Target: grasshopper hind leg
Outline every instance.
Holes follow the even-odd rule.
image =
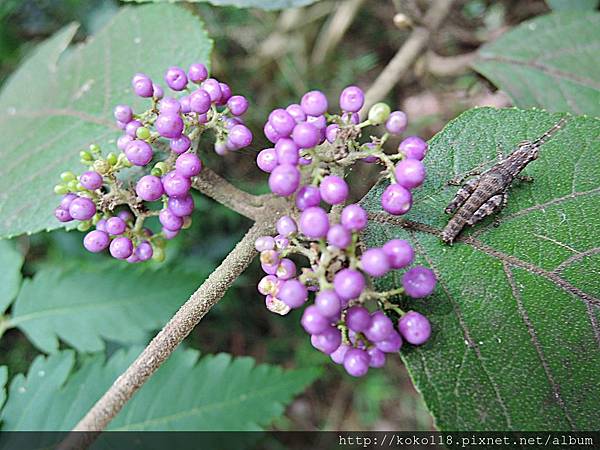
[[[483,219],[497,212],[507,205],[508,197],[507,193],[503,193],[491,197],[477,210],[469,220],[467,224],[472,226]]]
[[[479,181],[476,177],[462,186],[458,191],[453,199],[446,208],[445,211],[448,214],[454,213],[458,208],[464,204],[477,187]]]

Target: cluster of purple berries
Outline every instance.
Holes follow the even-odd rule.
[[[201,172],[202,164],[192,143],[204,130],[212,129],[216,135],[215,151],[220,154],[239,149],[252,143],[252,134],[240,118],[248,108],[248,101],[244,96],[233,95],[228,85],[208,76],[207,68],[200,63],[191,65],[187,73],[179,67],[170,67],[163,76],[167,85],[172,91],[184,93],[178,98],[164,96],[163,89],[146,75],[137,73],[133,78],[132,86],[136,95],[153,99],[151,108],[137,115],[129,105],[118,105],[113,112],[117,125],[126,132],[116,140],[120,154],[110,153],[104,158],[98,146],[92,145],[89,150],[80,153],[82,163],[91,169],[78,176],[69,171],[61,175],[62,182],[55,187],[55,192],[64,196],[55,211],[55,215],[60,222],[81,221],[77,229],[84,231],[96,227],[84,237],[84,248],[95,253],[108,249],[113,257],[133,262],[145,261],[153,257],[158,261],[164,258],[164,240],[173,238],[191,223],[190,217],[194,209],[194,201],[190,193],[193,178]],[[144,167],[150,169],[131,188],[117,177],[120,171],[132,166]],[[162,228],[161,233],[155,234],[144,225],[145,218],[157,216]],[[189,81],[198,86],[190,89]]]
[[[401,141],[397,153],[392,155],[384,153],[382,148],[390,135],[400,135],[407,129],[407,115],[401,111],[391,111],[389,105],[378,103],[372,106],[365,121],[361,122],[359,113],[364,103],[364,93],[357,86],[348,86],[342,92],[338,102],[342,111],[340,115],[329,114],[327,97],[320,91],[310,91],[303,96],[299,104],[273,110],[264,128],[265,134],[275,147],[262,150],[257,157],[257,163],[260,169],[270,174],[268,182],[272,192],[281,196],[295,195],[296,206],[301,210],[319,204],[321,200],[331,204],[340,204],[344,202],[348,191],[347,186],[339,174],[344,172],[344,168],[359,160],[371,163],[382,163],[391,182],[382,195],[382,208],[391,214],[398,215],[407,213],[413,204],[411,190],[418,187],[423,183],[426,173],[422,160],[427,152],[427,142],[416,136],[410,136]],[[385,124],[385,133],[380,137],[371,137],[371,141],[361,143],[362,129],[367,126]]]
[[[330,356],[335,363],[342,364],[350,376],[364,376],[370,367],[383,367],[386,358],[385,354],[398,352],[404,340],[415,345],[424,344],[431,334],[430,322],[417,311],[404,312],[390,299],[403,293],[414,298],[426,297],[434,291],[436,280],[432,270],[419,266],[410,269],[402,275],[402,288],[386,292],[377,292],[372,285],[372,277],[382,277],[392,270],[405,268],[412,264],[414,257],[413,249],[407,241],[393,238],[381,248],[370,248],[357,255],[359,234],[366,227],[368,219],[366,211],[359,204],[351,204],[344,207],[337,222],[320,206],[310,206],[303,211],[296,222],[291,216],[282,216],[277,223],[277,236],[261,236],[255,243],[265,275],[258,284],[259,293],[265,295],[266,308],[283,316],[292,309],[302,307],[308,300],[310,290],[315,292],[314,303],[305,308],[301,321],[302,326],[311,336],[311,343],[317,349]],[[295,262],[287,256],[294,254],[301,255],[308,259],[310,267],[304,267],[299,275]],[[368,302],[373,304],[372,313],[367,307]]]

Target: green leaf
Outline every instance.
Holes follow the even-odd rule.
[[[422,347],[405,346],[401,354],[440,429],[447,430],[543,430],[595,429],[598,424],[598,400],[600,396],[600,286],[598,274],[600,270],[600,165],[600,120],[587,117],[571,117],[562,130],[541,147],[539,159],[527,166],[525,172],[535,179],[532,183],[518,182],[511,188],[507,207],[499,214],[499,228],[492,217],[467,230],[453,246],[442,245],[439,235],[449,218],[443,211],[458,189],[445,182],[484,163],[492,164],[499,147],[507,152],[524,140],[537,138],[558,121],[559,115],[533,110],[483,108],[466,111],[432,139],[426,162],[428,177],[424,186],[415,191],[415,204],[407,216],[400,218],[381,212],[380,200],[383,184],[376,186],[363,201],[373,214],[374,222],[366,234],[369,246],[379,246],[392,237],[401,237],[411,241],[420,257],[419,263],[431,267],[438,274],[438,285],[433,295],[423,300],[402,300],[403,310],[414,309],[429,317],[433,328],[432,338]],[[399,286],[400,273],[395,273],[382,280],[383,288]]]
[[[563,12],[544,16],[525,22],[503,35],[495,41],[482,47],[473,65],[475,69],[509,94],[516,106],[523,107],[539,106],[553,112],[561,111],[600,116],[600,64],[597,63],[600,44],[600,13],[592,12]]]
[[[167,270],[155,270],[126,266],[117,263],[98,268],[83,265],[66,269],[42,269],[31,279],[25,280],[13,308],[13,313],[8,322],[9,326],[18,328],[25,333],[35,346],[47,353],[57,352],[59,346],[58,338],[82,352],[92,352],[104,349],[103,339],[127,343],[139,343],[147,337],[147,333],[161,327],[194,290],[199,282],[194,275]]]
[[[199,353],[194,350],[177,350],[141,389],[110,424],[109,429],[114,431],[135,430],[181,430],[218,431],[257,430],[266,426],[283,413],[286,405],[318,376],[318,369],[283,370],[278,366],[256,365],[252,358],[233,358],[227,354],[207,355],[198,360]],[[127,351],[119,350],[105,363],[102,355],[96,354],[84,359],[77,370],[73,370],[74,359],[72,351],[62,351],[48,357],[40,356],[36,358],[26,376],[18,375],[11,382],[7,404],[2,413],[2,431],[21,430],[70,430],[142,350],[135,347]]]
[[[598,5],[600,4],[600,0],[545,0],[549,7],[556,11],[571,10],[593,10],[597,9]]]
[[[1,410],[6,400],[6,385],[8,378],[8,370],[6,366],[0,366],[0,410]]]
[[[0,314],[4,313],[16,296],[21,282],[21,269],[23,262],[23,256],[15,247],[14,242],[4,240],[0,240]]]
[[[134,73],[143,72],[160,81],[163,73],[171,65],[188,65],[194,61],[208,61],[212,45],[200,20],[179,7],[172,5],[146,5],[122,8],[105,28],[82,45],[66,49],[76,30],[76,25],[68,26],[40,46],[6,83],[0,95],[0,134],[4,138],[0,152],[0,236],[9,236],[60,227],[60,223],[53,217],[53,210],[59,199],[52,191],[61,172],[68,170],[81,171],[78,152],[97,142],[107,151],[115,151],[115,140],[119,134],[112,118],[112,108],[119,103],[129,103],[139,110],[148,102],[134,97],[130,89],[130,80]]]
[[[232,6],[240,8],[255,8],[267,10],[278,10],[301,7],[309,5],[320,0],[123,0],[129,2],[145,3],[149,2],[156,3],[175,2],[202,3],[208,3],[214,6]]]

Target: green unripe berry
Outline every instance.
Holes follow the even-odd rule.
[[[93,225],[96,225],[102,218],[102,214],[100,213],[96,213],[92,218],[91,220]]]
[[[136,134],[137,138],[144,140],[147,140],[150,136],[150,131],[148,128],[144,127],[140,127],[136,130]]]
[[[93,154],[99,154],[100,152],[100,147],[96,144],[91,144],[89,147],[90,152]]]
[[[155,164],[154,169],[156,169],[161,172],[160,173],[162,176],[162,174],[166,174],[168,172],[168,168],[166,163],[164,161],[160,161]]]
[[[80,155],[80,158],[84,161],[92,161],[93,159],[93,157],[90,152],[86,151],[81,151],[79,155]]]
[[[163,174],[161,170],[155,167],[156,168],[151,169],[151,175],[158,177],[161,177]]]
[[[54,191],[56,194],[63,195],[68,193],[69,191],[69,190],[66,185],[62,184],[59,184],[54,187]]]
[[[111,166],[116,164],[118,160],[117,156],[112,152],[107,155],[107,161]]]
[[[165,254],[164,250],[160,247],[156,246],[154,246],[152,259],[155,261],[159,262],[163,262],[165,259]]]
[[[185,217],[183,222],[182,229],[188,229],[192,225],[192,221],[191,217],[187,216],[189,217]]]
[[[76,179],[76,177],[74,173],[70,171],[66,171],[60,174],[60,176],[61,180],[65,182],[69,182]]]
[[[103,160],[96,160],[93,165],[93,169],[99,173],[103,175],[107,173],[110,169],[110,165],[107,161]]]
[[[77,180],[72,180],[67,183],[67,186],[70,191],[74,191],[78,190],[78,184],[79,184]]]
[[[89,219],[88,221],[81,222],[77,227],[77,230],[84,232],[90,229],[92,225],[92,223]]]
[[[78,182],[75,189],[78,191],[83,191],[88,189],[84,188],[82,184]]]
[[[368,113],[368,120],[374,125],[378,125],[384,123],[389,117],[391,113],[391,108],[386,104],[381,102],[373,105],[370,109]]]

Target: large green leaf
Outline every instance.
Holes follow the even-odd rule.
[[[6,366],[0,366],[0,410],[2,407],[6,399],[6,385],[8,377],[8,370]]]
[[[72,267],[64,269],[42,269],[31,279],[25,280],[14,306],[12,315],[8,320],[8,327],[19,327],[41,351],[52,353],[58,350],[60,339],[82,352],[92,352],[104,349],[104,339],[126,343],[139,343],[146,337],[148,332],[160,328],[194,290],[199,281],[194,275],[168,270],[153,270],[128,266],[116,263],[99,268],[84,266]]]
[[[175,2],[204,3],[208,3],[217,6],[232,6],[240,8],[255,8],[267,10],[279,10],[300,7],[309,5],[320,0],[123,0],[129,2],[145,3],[150,2],[154,3]]]
[[[380,199],[383,185],[376,186],[364,200],[375,221],[366,234],[369,245],[374,246],[396,236],[410,240],[420,256],[419,262],[434,269],[439,279],[434,295],[422,300],[403,300],[403,308],[419,310],[431,319],[433,330],[432,339],[420,347],[405,346],[403,357],[439,428],[446,430],[537,430],[597,429],[600,406],[600,220],[600,139],[600,120],[587,117],[572,117],[553,139],[542,146],[539,158],[526,168],[526,173],[534,178],[533,183],[516,183],[511,190],[507,207],[500,214],[500,225],[495,228],[491,218],[466,231],[452,247],[442,244],[439,235],[449,218],[442,212],[458,188],[446,185],[446,181],[495,158],[498,148],[508,151],[521,141],[538,137],[559,119],[559,115],[533,110],[483,108],[468,111],[453,121],[431,141],[426,163],[429,176],[424,186],[415,191],[415,205],[407,216],[400,218],[381,212]],[[382,281],[386,288],[399,285],[399,274],[395,273]]]
[[[201,21],[175,5],[145,5],[121,9],[104,29],[84,44],[65,50],[76,31],[76,25],[69,26],[42,44],[24,64],[9,79],[0,95],[0,133],[2,140],[0,151],[0,236],[9,236],[59,227],[52,213],[57,201],[52,189],[62,171],[70,169],[80,171],[79,152],[91,143],[97,143],[113,151],[118,131],[112,121],[112,109],[116,104],[126,102],[138,107],[144,103],[134,100],[130,90],[131,76],[137,72],[144,72],[157,80],[162,80],[162,74],[171,65],[188,65],[194,61],[208,61],[212,42],[207,36]]]
[[[260,429],[282,414],[286,405],[319,375],[316,369],[283,370],[275,365],[256,365],[251,357],[236,358],[223,354],[205,356],[198,360],[199,352],[192,350],[178,350],[140,390],[111,423],[109,429],[114,431],[145,430],[170,430],[227,431]],[[35,359],[26,376],[18,375],[11,381],[7,403],[0,417],[3,431],[18,430],[70,430],[119,375],[139,353],[139,347],[127,351],[119,350],[106,363],[102,355],[96,354],[84,359],[77,370],[73,370],[74,356],[71,351],[63,351],[47,357],[40,356]],[[11,448],[8,441],[1,448]]]
[[[525,22],[505,34],[495,41],[482,47],[473,65],[475,69],[481,73],[510,95],[515,104],[520,107],[542,107],[553,112],[562,111],[600,116],[600,64],[598,64],[598,51],[600,47],[600,12],[562,12],[548,15]]]
[[[545,0],[549,7],[556,11],[569,10],[596,10],[600,3],[600,0]]]
[[[23,263],[23,256],[15,247],[14,242],[4,240],[0,240],[0,315],[5,311],[17,294],[21,281],[21,267]]]

